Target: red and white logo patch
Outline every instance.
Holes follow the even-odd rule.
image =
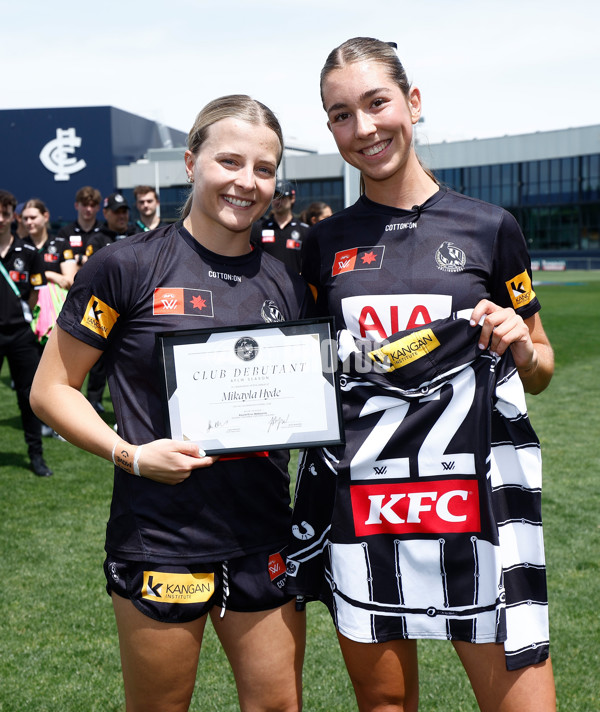
[[[269,573],[271,581],[273,581],[281,576],[286,573],[286,568],[285,563],[280,553],[277,553],[270,555],[268,565]]]
[[[355,485],[350,488],[356,536],[365,536],[379,534],[431,534],[477,532],[481,530],[478,484],[476,480],[461,480],[453,479],[422,482]]]
[[[380,269],[382,264],[385,248],[384,246],[380,245],[379,246],[361,247],[349,249],[335,254],[332,270],[332,276],[336,276],[340,274],[357,270]]]
[[[214,316],[213,310],[212,295],[212,291],[184,288],[156,288],[154,291],[153,302],[153,315],[163,315],[165,314],[174,315],[203,316],[210,317]]]

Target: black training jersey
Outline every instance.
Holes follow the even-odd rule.
[[[383,339],[396,332],[422,325],[464,309],[472,308],[485,297],[503,307],[512,307],[525,319],[541,309],[531,283],[530,261],[523,235],[514,218],[503,209],[453,192],[441,189],[418,209],[407,211],[375,203],[363,196],[352,206],[313,227],[307,241],[302,272],[308,282],[318,289],[317,303],[320,313],[335,315],[337,327],[349,329],[356,338]]]
[[[299,220],[293,219],[281,229],[275,219],[267,218],[253,226],[252,235],[253,242],[258,245],[266,252],[279,259],[296,272],[300,272],[304,242],[310,230],[309,226]]]
[[[126,229],[125,233],[121,234],[109,229],[106,225],[101,227],[99,231],[90,236],[87,242],[85,250],[85,254],[88,258],[97,252],[102,248],[112,244],[129,236],[135,233],[134,228],[130,226]]]
[[[59,326],[75,337],[103,351],[120,436],[137,445],[165,436],[161,394],[161,373],[155,336],[157,332],[293,320],[304,317],[312,300],[302,279],[285,268],[283,264],[258,250],[239,257],[224,257],[204,249],[180,223],[135,235],[101,249],[79,272],[58,319]],[[288,452],[279,451],[236,459],[222,458],[211,467],[197,470],[183,484],[168,486],[132,476],[116,468],[112,506],[107,531],[106,550],[124,559],[167,561],[203,561],[227,559],[285,544],[290,526]]]
[[[51,271],[60,273],[62,263],[69,261],[73,261],[75,258],[73,251],[67,239],[63,237],[54,236],[56,237],[49,237],[44,244],[38,251],[42,259],[44,266],[44,271]],[[25,241],[36,247],[29,237]]]
[[[74,255],[84,255],[89,238],[101,230],[101,224],[96,220],[91,229],[87,231],[82,228],[77,221],[75,221],[65,226],[58,231],[57,236],[67,239]]]
[[[13,239],[8,251],[1,261],[9,277],[20,293],[19,299],[4,276],[0,274],[0,327],[11,329],[26,324],[26,320],[31,320],[31,316],[28,312],[28,307],[24,307],[28,317],[24,315],[22,301],[27,302],[32,288],[37,289],[46,283],[44,272],[44,265],[36,249],[27,242],[21,239]]]

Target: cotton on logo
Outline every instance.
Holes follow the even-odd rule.
[[[472,532],[480,531],[479,497],[477,482],[473,480],[445,480],[413,483],[362,485],[351,486],[351,496],[356,536],[362,536],[388,533],[395,534],[408,534],[412,533],[425,534]]]

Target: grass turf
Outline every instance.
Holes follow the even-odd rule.
[[[57,440],[45,440],[46,459],[56,474],[51,478],[35,478],[28,468],[16,401],[5,366],[0,379],[0,569],[3,609],[0,619],[0,711],[5,712],[122,712],[124,705],[116,630],[109,598],[105,593],[102,570],[104,529],[111,494],[111,465]],[[531,419],[542,442],[544,462],[544,515],[550,604],[551,646],[560,710],[571,712],[599,711],[600,626],[594,600],[600,565],[600,527],[597,492],[600,378],[600,273],[537,273],[535,286],[543,306],[542,318],[556,353],[557,372],[548,391],[528,399]],[[308,606],[308,641],[304,673],[305,707],[306,711],[345,712],[357,708],[329,618],[321,603]],[[421,709],[427,712],[473,712],[478,710],[465,675],[450,644],[431,641],[420,641]],[[207,627],[191,711],[232,712],[238,708],[232,674],[212,629]],[[107,420],[111,422],[111,404],[106,400]]]

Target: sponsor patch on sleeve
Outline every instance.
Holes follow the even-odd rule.
[[[83,318],[80,323],[91,331],[105,338],[107,338],[120,315],[118,312],[101,300],[93,295],[89,299]]]
[[[515,310],[530,303],[536,296],[532,286],[531,280],[526,270],[505,283],[512,303]]]
[[[43,279],[41,274],[39,273],[35,273],[31,275],[30,281],[31,285],[35,287],[39,286],[43,284]]]

